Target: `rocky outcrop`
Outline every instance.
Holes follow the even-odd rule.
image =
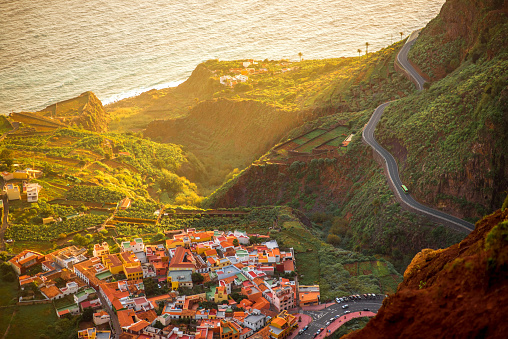
[[[93,92],[88,91],[83,93],[77,97],[53,104],[38,112],[37,113],[68,125],[76,124],[76,125],[88,130],[96,132],[106,132],[109,121],[109,116],[105,111],[101,101],[97,98]]]
[[[425,249],[416,255],[404,273],[404,281],[400,284],[396,293],[386,298],[376,317],[371,320],[364,329],[342,337],[347,339],[366,338],[504,338],[508,332],[508,324],[505,313],[508,309],[508,209],[497,211],[476,223],[476,228],[469,236],[459,243],[448,248],[440,250]]]

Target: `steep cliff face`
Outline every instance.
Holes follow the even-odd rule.
[[[108,115],[105,111],[101,101],[96,97],[94,93],[90,92],[87,92],[81,95],[86,95],[88,99],[85,104],[81,109],[81,115],[75,120],[76,124],[87,130],[98,132],[103,132],[107,131],[109,119]]]
[[[36,112],[46,117],[50,117],[68,125],[75,124],[85,129],[96,132],[105,132],[107,129],[109,120],[109,116],[105,111],[101,101],[91,92],[84,92],[80,96],[53,104],[38,112]]]
[[[506,316],[508,301],[508,209],[497,211],[478,222],[474,231],[461,242],[446,249],[434,251],[427,249],[416,255],[405,271],[404,280],[399,286],[397,292],[386,299],[376,317],[371,320],[364,329],[343,337],[348,339],[369,338],[505,338],[508,331]]]
[[[418,40],[409,53],[409,57],[431,81],[439,80],[458,67],[462,61],[469,59],[475,61],[484,56],[491,58],[506,46],[508,4],[507,0],[448,0],[443,6],[439,15],[428,24],[422,31]]]

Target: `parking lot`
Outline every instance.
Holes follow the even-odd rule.
[[[362,298],[357,300],[349,300],[338,304],[336,303],[321,310],[307,311],[299,312],[308,315],[312,317],[312,322],[308,325],[308,329],[301,334],[297,334],[296,338],[307,339],[314,338],[315,333],[321,328],[326,329],[322,332],[326,332],[327,327],[340,320],[339,317],[344,315],[346,311],[352,312],[367,312],[366,309],[370,312],[377,313],[382,304],[385,295],[379,295],[375,297],[377,298],[369,299]],[[343,308],[344,304],[349,306],[347,308]],[[330,318],[334,318],[333,322]],[[328,321],[331,323],[327,325]]]

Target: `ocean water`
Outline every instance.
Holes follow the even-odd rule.
[[[76,96],[86,91],[93,91],[105,104],[152,89],[174,86],[185,80],[200,62],[210,59],[297,59],[300,51],[305,59],[357,56],[357,48],[365,50],[365,42],[369,43],[369,51],[378,50],[400,39],[400,31],[406,36],[412,31],[422,27],[437,15],[445,0],[289,0],[283,1],[253,0],[249,1],[229,0],[162,0],[140,1],[100,0],[73,1],[65,0],[0,0],[0,114],[41,109],[55,102]]]

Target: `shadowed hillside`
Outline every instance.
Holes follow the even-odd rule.
[[[508,209],[505,205],[504,210],[499,210],[477,222],[476,229],[466,239],[448,248],[434,251],[426,248],[416,256],[405,271],[404,280],[399,286],[396,293],[385,300],[377,315],[361,330],[343,337],[348,339],[367,338],[505,338],[508,328],[505,316],[508,299]]]

